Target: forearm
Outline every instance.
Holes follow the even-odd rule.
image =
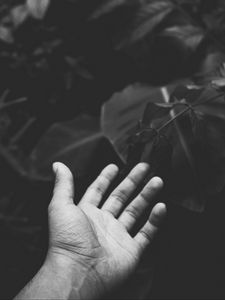
[[[43,266],[36,275],[27,285],[16,297],[15,300],[20,300],[18,299],[24,300],[46,299],[69,299],[72,291],[72,283],[69,274],[65,273],[64,268],[62,273],[60,270],[60,262],[52,262],[51,259],[47,259]],[[79,295],[77,295],[75,299],[79,299]]]
[[[13,300],[39,300],[43,299],[48,300],[48,299],[55,300],[53,299],[68,300],[72,299],[77,300],[85,300],[97,299],[102,293],[97,290],[98,283],[95,276],[93,276],[91,269],[89,270],[79,264],[75,264],[72,266],[71,262],[66,260],[66,258],[58,256],[56,257],[49,256],[37,274]]]

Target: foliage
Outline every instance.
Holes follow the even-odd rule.
[[[184,86],[177,86],[171,94],[169,101],[162,103],[163,97],[161,92],[166,93],[166,90],[158,90],[158,95],[149,87],[149,93],[155,101],[148,104],[143,117],[136,129],[132,128],[134,121],[129,119],[135,111],[135,104],[131,96],[130,102],[127,106],[126,118],[118,119],[118,109],[114,112],[111,104],[112,117],[118,120],[117,127],[112,128],[112,122],[110,122],[106,131],[120,154],[124,157],[124,152],[129,156],[125,159],[131,168],[140,161],[146,161],[150,163],[152,172],[149,176],[157,175],[162,177],[167,183],[167,196],[171,198],[178,203],[192,210],[201,211],[204,209],[206,199],[214,197],[223,191],[225,182],[225,163],[224,159],[225,147],[225,137],[223,132],[225,116],[225,95],[220,86],[224,87],[224,79],[214,81],[214,86],[203,87],[190,85]],[[124,103],[124,95],[128,92],[126,91],[118,95],[116,101]],[[139,89],[139,95],[134,96],[136,101],[142,99],[143,89]],[[121,111],[121,116],[124,110],[124,106]],[[146,100],[140,104],[145,105]],[[107,121],[109,116],[105,116]]]
[[[202,211],[215,195],[219,196],[224,190],[224,94],[225,2],[220,0],[65,0],[1,0],[0,5],[0,108],[0,174],[4,182],[0,195],[0,209],[6,233],[15,231],[14,223],[18,224],[23,236],[32,258],[38,253],[42,253],[27,273],[31,274],[37,268],[46,245],[40,232],[34,242],[31,236],[35,229],[27,232],[27,228],[45,228],[46,220],[44,214],[50,196],[51,184],[50,165],[55,159],[65,161],[77,175],[79,195],[105,162],[115,161],[125,165],[125,172],[135,163],[141,160],[149,161],[153,167],[151,175],[158,174],[164,178],[167,192],[172,200],[194,211]],[[5,298],[10,298],[18,287],[14,291],[2,293]],[[18,285],[23,285],[24,277]],[[22,277],[21,273],[15,277]]]

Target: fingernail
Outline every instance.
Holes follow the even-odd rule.
[[[137,164],[146,170],[147,170],[151,167],[150,166],[148,163],[144,162],[139,162],[141,163]]]

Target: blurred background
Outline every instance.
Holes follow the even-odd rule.
[[[53,186],[52,163],[60,160],[70,167],[74,175],[77,203],[87,187],[105,165],[113,162],[121,167],[121,178],[138,161],[148,161],[153,168],[149,177],[156,175],[162,176],[165,182],[165,190],[161,197],[168,205],[168,218],[152,250],[147,252],[139,269],[129,285],[113,296],[118,299],[191,299],[225,299],[225,197],[224,193],[225,173],[225,1],[218,0],[0,0],[0,279],[0,299],[11,299],[35,274],[43,262],[46,253],[48,241],[47,207],[50,200]]]

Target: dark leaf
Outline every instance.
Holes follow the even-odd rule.
[[[13,33],[12,32],[11,28],[7,27],[3,25],[0,25],[0,39],[5,42],[9,44],[13,43],[14,41]]]
[[[50,0],[27,0],[26,2],[28,10],[31,16],[32,16],[37,19],[43,19],[45,15],[50,4]]]
[[[155,128],[156,128],[153,124],[153,120],[159,119],[163,118],[167,116],[171,109],[171,104],[167,103],[165,103],[165,107],[164,107],[160,105],[161,103],[158,106],[158,103],[149,103],[146,108],[144,114],[142,121],[142,123],[150,127]]]
[[[163,129],[162,129],[165,123],[166,125],[171,119],[171,117],[169,113],[171,110],[171,108],[165,108],[159,107],[158,108],[157,103],[149,103],[146,108],[143,116],[142,123],[141,121],[142,126],[148,126],[148,128],[151,128],[158,131],[159,130],[161,129],[161,133],[163,133]]]
[[[151,171],[150,176],[159,176],[164,179],[165,183],[166,183],[167,179],[170,175],[171,173],[172,161],[172,156],[173,148],[171,144],[167,138],[164,136],[159,134],[155,137],[154,142],[152,146],[150,140],[149,141],[146,145],[143,152],[141,157],[141,161],[144,161],[149,163],[151,167]]]
[[[137,12],[136,16],[133,21],[131,26],[130,33],[126,39],[120,44],[120,48],[126,46],[124,45],[136,43],[148,35],[152,33],[155,28],[169,15],[174,8],[174,6],[171,1],[167,0],[157,1],[152,1],[140,2],[139,8]]]
[[[202,87],[196,86],[186,85],[188,86],[180,85],[176,87],[171,95],[170,100],[170,102],[174,103],[175,102],[182,102],[183,98],[184,99],[186,103],[192,103],[199,99],[204,90]]]
[[[212,84],[216,87],[220,88],[224,88],[225,86],[225,78],[217,78],[219,79],[212,80]]]
[[[174,152],[172,170],[171,177],[173,182],[174,192],[176,189],[176,195],[179,195],[179,198],[175,197],[174,199],[178,204],[179,202],[187,208],[196,211],[203,211],[205,204],[205,199],[201,196],[202,184],[201,186],[202,176],[199,171],[198,164],[199,162],[194,153],[195,153],[197,145],[197,138],[193,132],[192,123],[190,119],[190,112],[188,112],[180,118],[178,118],[174,121],[173,128],[171,133],[173,140],[173,144]],[[183,199],[188,195],[189,200],[183,203]]]
[[[147,129],[142,128],[142,129],[138,131],[132,136],[130,138],[128,142],[128,146],[129,146],[128,150],[128,154],[127,163],[129,167],[129,169],[131,169],[138,163],[142,161],[148,162],[148,158],[146,161],[146,157],[143,157],[143,153],[147,143],[151,149],[151,151],[154,145],[154,142],[158,134],[157,131],[151,128],[147,128]]]
[[[109,122],[105,127],[105,133],[111,140],[117,152],[125,159],[128,152],[127,164],[129,169],[140,161],[147,161],[153,166],[150,176],[159,175],[167,182],[166,189],[173,201],[191,210],[200,212],[204,210],[206,200],[222,191],[225,185],[225,140],[223,131],[225,116],[225,101],[223,93],[211,85],[205,87],[190,84],[171,89],[168,96],[164,88],[154,90],[160,93],[153,97],[153,101],[147,104],[143,117],[138,126],[137,121],[140,117],[140,111],[149,99],[143,91],[147,92],[147,88],[130,88],[129,93],[116,94],[106,105],[108,111],[104,118]],[[150,96],[155,91],[149,88]],[[165,105],[160,104],[164,99]]]
[[[88,172],[87,168],[93,159],[94,151],[102,137],[102,134],[100,130],[98,119],[92,118],[84,115],[76,118],[75,120],[67,122],[55,124],[50,129],[40,141],[36,148],[31,155],[31,159],[33,163],[33,172],[38,173],[39,176],[46,177],[51,177],[51,164],[56,161],[61,161],[67,164],[74,170],[77,175],[82,176]]]
[[[151,101],[153,103],[157,102],[161,102],[164,100],[164,96],[163,91],[159,88],[154,88],[142,85],[136,84],[137,85],[130,86],[123,90],[122,92],[114,94],[112,98],[103,106],[102,113],[101,124],[104,135],[108,138],[123,161],[126,161],[128,149],[127,141],[130,136],[136,131],[138,120],[141,120],[145,109],[147,104]],[[165,110],[162,108],[157,108],[157,110]],[[168,88],[173,90],[173,85]]]
[[[208,103],[204,105],[200,105],[196,106],[196,112],[202,115],[202,114],[206,116],[210,116],[212,117],[221,119],[225,121],[225,103],[224,98],[221,97],[222,99],[216,103]]]
[[[24,3],[23,5],[19,5],[15,7],[11,10],[11,17],[14,27],[16,28],[24,22],[27,18],[29,14],[29,12],[27,7]]]
[[[201,28],[193,26],[194,25],[189,24],[188,25],[176,26],[171,27],[166,29],[163,34],[167,36],[170,36],[175,38],[179,40],[189,49],[193,51],[195,51],[198,47],[202,41],[204,37],[204,32]]]
[[[104,0],[102,5],[99,6],[92,14],[90,18],[91,19],[97,19],[103,16],[112,12],[122,6],[127,5],[128,5],[130,1],[128,0]]]
[[[194,76],[194,82],[200,85],[205,85],[209,84],[214,80],[220,79],[220,78],[225,76],[225,72],[223,64],[225,59],[225,57],[224,52],[217,51],[213,51],[213,52],[208,53],[205,58],[202,62],[200,68],[199,66],[198,74]]]

